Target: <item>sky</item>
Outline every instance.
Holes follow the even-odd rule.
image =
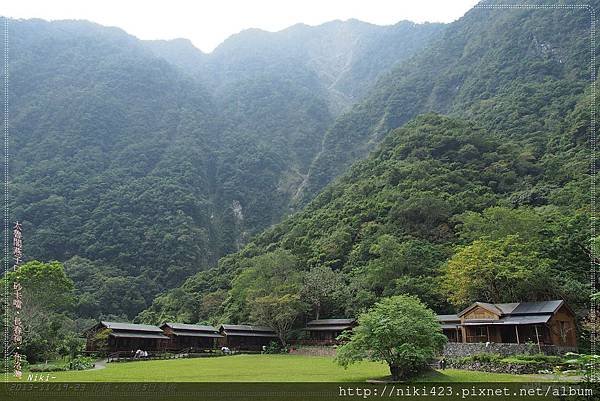
[[[196,0],[18,0],[3,0],[0,6],[0,15],[15,18],[40,18],[48,20],[69,19],[83,19],[109,26],[116,26],[141,39],[163,39],[186,38],[204,52],[210,52],[229,36],[248,28],[258,28],[269,31],[277,31],[298,23],[316,25],[336,19],[345,20],[352,18],[380,25],[393,24],[401,20],[410,20],[416,22],[450,22],[459,18],[479,1],[475,0],[214,0],[210,1]]]

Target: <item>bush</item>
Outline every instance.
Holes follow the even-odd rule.
[[[352,363],[364,360],[383,361],[387,363],[393,380],[404,379],[428,367],[429,362],[440,353],[447,339],[442,333],[441,327],[434,313],[429,309],[417,298],[412,296],[401,295],[383,299],[367,312],[360,315],[357,326],[350,335],[350,341],[338,348],[336,359],[337,363],[345,367]]]
[[[273,341],[262,351],[266,354],[272,354],[287,353],[288,349],[285,347],[283,347],[280,343]]]
[[[94,367],[94,359],[90,357],[79,356],[77,357],[65,362],[57,362],[49,364],[48,363],[32,365],[29,369],[29,371],[34,372],[51,372],[60,371],[79,370],[83,370],[90,369]]]
[[[465,358],[469,361],[477,362],[490,363],[500,363],[503,358],[501,355],[497,354],[481,353],[483,354],[478,354]]]
[[[23,371],[28,369],[29,365],[29,364],[24,355],[21,355],[21,370]],[[14,369],[14,359],[10,357],[8,369],[9,371],[13,371]],[[0,361],[0,371],[4,372],[7,370],[3,359],[1,360]]]
[[[498,373],[523,374],[528,374],[539,373],[540,371],[551,372],[556,371],[561,369],[565,363],[561,357],[544,355],[545,354],[524,355],[504,356],[497,354],[483,353],[461,358],[449,358],[447,366],[452,368],[493,372]]]
[[[83,370],[90,369],[94,367],[94,359],[91,357],[78,356],[70,361],[68,364],[69,370]]]
[[[63,365],[53,364],[38,364],[34,365],[31,365],[29,369],[30,372],[48,372],[65,371],[69,370],[67,366]]]
[[[552,364],[554,365],[563,363],[563,358],[557,356],[553,356],[541,354],[535,354],[533,355],[517,355],[503,358],[502,362],[506,363],[510,363],[533,364],[535,363],[540,364]]]
[[[586,382],[598,380],[598,374],[596,368],[600,360],[600,355],[591,355],[571,353],[567,353],[566,355],[569,359],[565,363],[578,373],[581,374]]]

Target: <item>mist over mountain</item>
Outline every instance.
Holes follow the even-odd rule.
[[[323,302],[323,316],[352,316],[385,296],[406,293],[418,295],[430,308],[449,312],[487,293],[475,283],[472,292],[458,296],[447,268],[464,262],[464,253],[503,259],[514,271],[500,271],[497,276],[518,300],[567,299],[578,312],[587,307],[589,257],[590,106],[590,30],[589,10],[582,8],[529,8],[513,9],[475,8],[450,25],[403,22],[382,27],[355,20],[329,22],[315,27],[299,24],[275,33],[249,28],[227,39],[211,53],[201,53],[188,40],[142,41],[119,29],[81,21],[10,20],[10,206],[13,218],[23,222],[26,259],[59,260],[75,283],[77,303],[74,314],[81,319],[112,318],[150,322],[247,322],[253,319],[250,294],[266,290],[279,265],[285,267],[291,288],[301,288],[304,278],[328,268],[343,285],[336,303]],[[529,277],[524,288],[506,277]],[[310,307],[296,316],[301,320],[311,316]]]
[[[545,132],[554,127],[572,107],[589,83],[589,18],[586,9],[479,9],[475,8],[448,27],[434,43],[381,78],[365,100],[357,104],[348,112],[340,116],[324,137],[323,149],[312,165],[304,196],[308,200],[354,161],[363,157],[377,145],[391,129],[402,125],[419,114],[431,111],[475,119],[487,127],[523,143],[536,155],[543,151]]]
[[[338,117],[325,134],[323,145],[308,172],[296,199],[301,210],[253,238],[241,251],[221,258],[217,266],[188,278],[183,285],[157,297],[152,306],[138,316],[138,321],[155,322],[170,320],[220,322],[251,322],[255,305],[251,294],[269,293],[269,283],[278,281],[285,270],[289,295],[303,297],[304,283],[324,276],[321,269],[330,269],[343,287],[324,297],[320,317],[354,316],[383,297],[406,293],[416,295],[437,312],[451,313],[475,301],[504,302],[565,299],[582,315],[589,307],[589,282],[590,88],[590,48],[590,15],[588,9],[530,8],[513,9],[472,9],[461,19],[447,26],[432,43],[382,76],[364,98]],[[299,321],[315,318],[310,307],[296,316]],[[499,296],[488,290],[492,284],[507,289]],[[465,269],[462,276],[455,275],[456,269]]]
[[[366,92],[379,74],[422,48],[444,28],[438,24],[415,25],[406,21],[390,27],[379,27],[357,21],[336,21],[317,27],[298,25],[277,33],[248,30],[234,36],[210,54],[203,54],[186,41],[141,41],[119,29],[81,21],[10,20],[9,24],[10,130],[11,209],[15,219],[23,221],[27,259],[61,260],[76,283],[79,299],[78,314],[84,318],[111,315],[131,318],[149,304],[157,293],[178,285],[189,275],[212,266],[222,256],[238,250],[255,234],[280,221],[304,181],[309,167],[321,149],[323,136],[338,113]],[[365,54],[382,54],[373,65],[365,62]]]
[[[277,32],[269,32],[258,29],[247,29],[228,38],[211,53],[207,55],[180,40],[170,41],[147,41],[147,45],[152,51],[196,77],[218,92],[225,87],[256,78],[261,76],[295,78],[294,67],[315,75],[318,82],[335,114],[362,98],[374,84],[379,76],[396,64],[408,58],[424,47],[441,33],[446,25],[434,23],[415,24],[409,21],[402,21],[392,26],[379,26],[357,20],[351,19],[346,21],[336,20],[316,26],[298,24]],[[190,60],[199,61],[190,64]]]

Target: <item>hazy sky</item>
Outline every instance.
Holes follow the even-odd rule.
[[[71,19],[84,19],[110,26],[116,26],[142,39],[171,39],[181,37],[190,39],[201,50],[209,52],[230,35],[247,28],[259,28],[270,31],[276,31],[300,22],[313,25],[336,19],[354,18],[381,25],[387,25],[405,19],[417,22],[450,22],[460,17],[479,1],[473,0],[245,0],[215,0],[211,1],[175,0],[3,0],[0,6],[0,15],[16,18]]]

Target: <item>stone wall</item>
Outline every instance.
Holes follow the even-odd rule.
[[[471,361],[449,360],[447,363],[447,368],[495,373],[522,374],[535,374],[546,371],[547,372],[552,372],[554,367],[551,363],[534,363],[528,364],[506,363],[481,362],[475,361]]]
[[[291,348],[289,352],[290,354],[312,356],[336,356],[336,347],[330,346],[296,346]]]
[[[541,353],[548,355],[562,355],[567,352],[576,352],[576,348],[554,346],[550,345],[542,345],[539,349],[537,344],[524,344],[502,343],[471,343],[453,343],[449,342],[444,348],[443,355],[449,358],[457,358],[486,353],[493,354],[497,354],[505,356],[523,354],[539,354],[541,349]]]

